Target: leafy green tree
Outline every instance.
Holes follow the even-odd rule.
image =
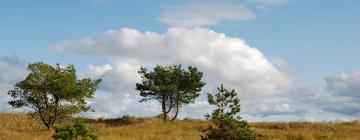
[[[97,140],[98,138],[97,134],[93,131],[87,128],[82,120],[78,119],[76,119],[72,125],[68,125],[61,127],[55,127],[55,132],[53,136],[54,139],[57,140],[79,140],[80,138],[83,140]]]
[[[9,103],[14,108],[30,108],[32,111],[28,113],[34,117],[39,117],[46,127],[50,130],[54,124],[58,121],[77,113],[91,110],[91,107],[87,105],[86,99],[93,98],[94,93],[102,79],[94,80],[88,79],[77,80],[74,65],[62,66],[58,64],[54,66],[46,64],[42,62],[37,63],[29,64],[28,69],[30,71],[26,79],[15,84],[14,88],[7,93],[13,98]]]
[[[168,117],[168,115],[172,110],[175,114],[172,119],[172,120],[176,119],[181,107],[185,104],[193,103],[198,96],[202,88],[205,84],[202,80],[203,72],[199,72],[196,67],[189,66],[187,70],[181,68],[181,65],[161,66],[157,65],[152,72],[143,67],[137,72],[141,75],[142,83],[136,83],[136,90],[140,90],[140,96],[144,97],[139,102],[145,102],[151,100],[155,100],[161,103],[162,107],[163,117],[165,121]]]
[[[210,121],[210,125],[205,131],[205,135],[202,136],[202,140],[254,140],[256,139],[249,127],[246,121],[242,120],[238,115],[235,119],[235,115],[240,112],[240,101],[237,97],[236,98],[237,94],[234,89],[230,91],[224,88],[222,83],[221,86],[217,88],[219,92],[214,95],[208,94],[208,101],[210,105],[215,105],[217,108],[213,111],[211,115],[209,114],[205,115],[205,118]]]

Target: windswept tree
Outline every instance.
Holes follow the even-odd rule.
[[[39,117],[46,127],[50,130],[56,122],[77,113],[91,110],[91,107],[87,105],[86,99],[93,98],[94,93],[102,79],[92,80],[88,78],[79,80],[77,78],[75,69],[73,65],[61,66],[58,64],[54,66],[46,64],[42,62],[29,64],[28,69],[30,71],[26,79],[15,84],[14,88],[7,93],[13,98],[9,103],[13,108],[30,108],[32,111],[28,113],[34,117]]]
[[[205,118],[210,121],[209,128],[205,129],[205,133],[202,137],[202,140],[255,140],[256,138],[249,127],[246,121],[242,120],[240,116],[235,117],[236,114],[240,112],[240,101],[237,97],[237,94],[234,89],[229,91],[223,87],[223,83],[218,89],[218,93],[215,94],[215,98],[212,94],[208,94],[208,101],[210,105],[215,105],[216,109],[210,114],[205,115]]]
[[[181,65],[161,66],[157,65],[152,72],[143,67],[138,72],[141,76],[142,82],[136,84],[136,90],[140,90],[140,96],[144,97],[139,102],[145,102],[151,100],[155,100],[161,103],[164,120],[168,119],[168,115],[171,111],[175,113],[171,120],[175,120],[181,108],[185,104],[194,103],[195,99],[199,96],[199,93],[205,84],[202,80],[203,72],[199,72],[196,67],[189,66],[187,70],[181,68]]]

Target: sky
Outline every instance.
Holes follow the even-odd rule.
[[[242,106],[241,116],[250,121],[342,121],[359,119],[360,111],[360,66],[358,62],[360,49],[360,12],[358,0],[337,1],[333,0],[322,1],[302,0],[164,0],[74,0],[52,1],[39,0],[35,1],[2,0],[0,6],[0,111],[14,111],[7,103],[10,99],[6,93],[14,84],[27,76],[26,64],[41,61],[51,64],[75,64],[79,78],[102,78],[103,82],[90,103],[96,112],[82,114],[89,117],[115,117],[123,115],[152,116],[160,113],[160,106],[157,102],[138,103],[140,97],[134,86],[140,79],[137,70],[142,66],[150,68],[158,64],[162,65],[177,64],[197,66],[203,72],[206,85],[194,104],[185,105],[179,117],[201,118],[213,108],[207,104],[205,93],[216,93],[216,87],[223,83],[225,87],[238,91]]]

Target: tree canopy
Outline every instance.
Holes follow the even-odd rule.
[[[136,90],[140,90],[140,96],[144,97],[139,102],[145,102],[151,100],[155,100],[161,103],[164,120],[167,120],[168,115],[171,111],[175,113],[172,120],[176,119],[182,105],[186,104],[193,103],[198,96],[202,88],[206,84],[202,80],[203,72],[199,72],[196,67],[188,66],[187,70],[181,68],[181,65],[177,65],[163,66],[157,65],[152,71],[148,71],[146,68],[142,67],[138,72],[141,76],[142,82],[136,84]]]
[[[11,89],[8,93],[13,99],[8,103],[14,108],[29,108],[33,111],[28,113],[35,117],[39,117],[47,128],[51,129],[54,123],[71,115],[81,112],[91,110],[91,107],[87,105],[86,99],[93,98],[94,93],[102,79],[92,80],[89,78],[78,80],[76,76],[76,72],[73,65],[62,66],[58,64],[54,66],[40,62],[37,63],[29,64],[28,67],[29,73],[25,80],[16,83],[13,89]]]

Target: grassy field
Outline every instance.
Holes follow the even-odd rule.
[[[87,119],[86,124],[92,129],[96,130],[101,139],[106,140],[188,140],[196,140],[200,139],[201,131],[207,124],[205,121],[188,119],[175,121],[176,122],[164,122],[159,118],[154,117],[150,118],[122,117],[124,118],[110,119],[99,119],[95,120]],[[252,129],[260,140],[264,139],[279,140],[285,139],[290,140],[315,140],[322,139],[326,140],[330,139],[337,140],[360,140],[360,122],[354,121],[355,122],[341,123],[315,123],[303,122],[281,123],[250,123]],[[30,118],[24,113],[0,113],[0,140],[50,140],[51,138],[52,132],[45,129],[41,123],[36,120]]]

